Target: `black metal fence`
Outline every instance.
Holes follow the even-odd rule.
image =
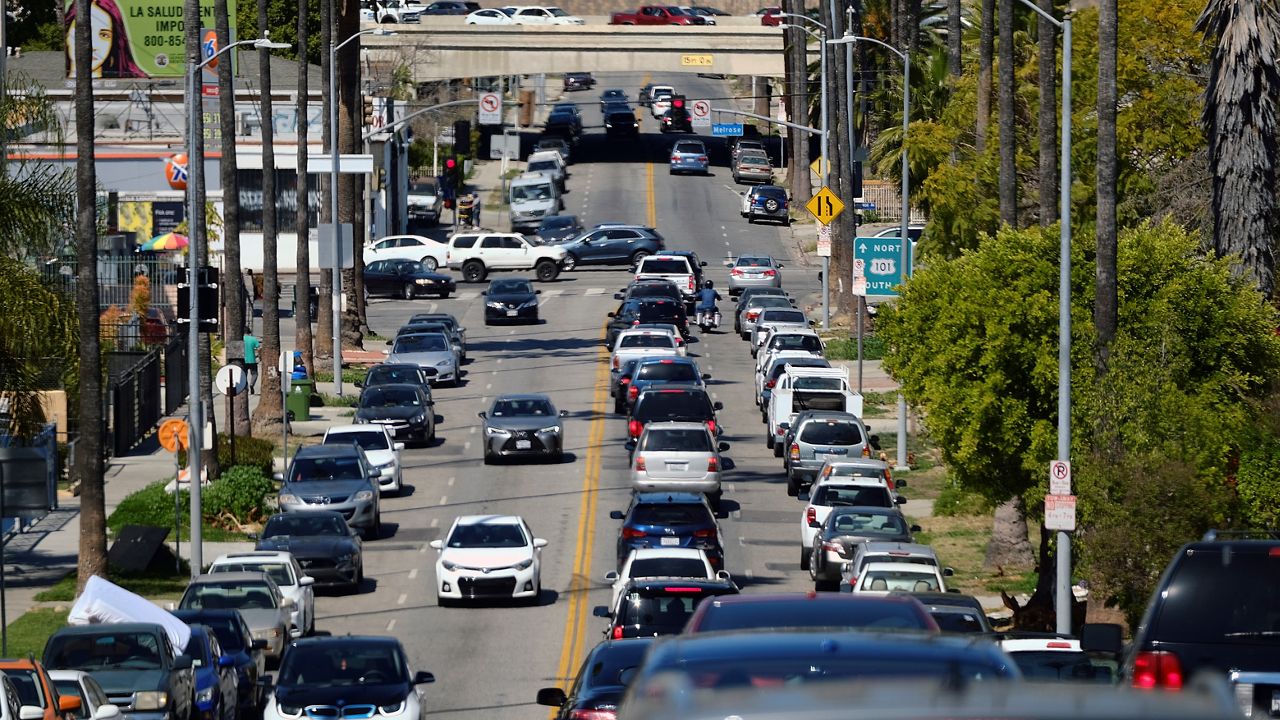
[[[187,394],[188,375],[187,354],[188,346],[182,337],[178,336],[170,339],[164,350],[164,415],[171,415],[182,405]]]
[[[111,448],[114,455],[123,455],[138,445],[156,426],[163,416],[161,398],[161,354],[159,350],[153,350],[148,352],[139,360],[123,371],[110,377],[108,387],[110,407]],[[116,365],[115,359],[109,359],[109,365]]]

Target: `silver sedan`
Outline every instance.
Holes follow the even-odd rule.
[[[487,465],[499,458],[525,456],[541,456],[557,462],[563,458],[563,427],[560,420],[568,415],[567,411],[558,411],[547,396],[540,394],[511,394],[497,397],[488,410],[477,413],[483,422],[484,440],[484,460]]]
[[[730,295],[736,295],[746,288],[751,287],[771,287],[778,288],[782,287],[781,263],[770,256],[751,256],[745,255],[725,263],[729,270],[729,279],[728,288]]]

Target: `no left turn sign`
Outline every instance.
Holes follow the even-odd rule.
[[[488,92],[480,95],[478,102],[479,109],[478,118],[479,124],[486,125],[496,125],[502,123],[502,98],[500,94],[495,92]]]
[[[692,125],[695,127],[711,127],[711,109],[710,102],[706,100],[694,100],[691,105],[691,111]]]

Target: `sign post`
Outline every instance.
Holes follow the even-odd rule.
[[[502,125],[503,106],[501,94],[496,92],[487,92],[480,95],[478,103],[479,110],[478,115],[478,123],[482,125]]]
[[[163,422],[158,429],[157,434],[159,442],[165,450],[174,453],[175,467],[174,492],[175,500],[175,571],[180,573],[180,544],[181,514],[179,484],[181,469],[178,459],[179,450],[188,448],[189,442],[189,428],[187,423],[180,419],[173,418]]]
[[[709,101],[705,100],[694,100],[690,105],[691,123],[693,127],[711,127],[711,106]]]

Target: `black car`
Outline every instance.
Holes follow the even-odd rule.
[[[278,677],[263,715],[269,717],[297,717],[305,712],[307,716],[332,718],[373,716],[383,709],[382,714],[415,718],[422,715],[417,685],[434,682],[434,676],[427,672],[410,673],[404,648],[396,638],[383,636],[347,636],[337,637],[314,637],[292,641],[285,649]]]
[[[392,296],[410,300],[419,295],[434,295],[441,298],[446,298],[457,289],[453,277],[429,271],[420,262],[408,260],[377,260],[366,266],[363,274],[366,296]]]
[[[718,436],[721,431],[715,413],[723,408],[723,404],[717,401],[713,403],[704,386],[666,384],[651,387],[639,394],[632,406],[628,424],[628,434],[631,441],[637,441],[646,424],[650,422],[704,422],[713,434]]]
[[[683,303],[667,299],[650,298],[625,301],[617,312],[610,313],[606,336],[606,343],[609,348],[613,347],[619,333],[642,323],[662,323],[675,325],[686,339],[689,334],[687,314]]]
[[[586,90],[593,88],[596,82],[591,72],[569,72],[564,74],[563,79],[563,88],[565,91]]]
[[[411,384],[419,386],[430,397],[431,392],[430,377],[434,376],[435,372],[434,368],[423,368],[415,364],[393,363],[384,363],[373,367],[368,370],[364,379],[355,383],[356,387],[361,388],[373,387],[388,384]]]
[[[605,640],[591,650],[584,660],[568,695],[559,687],[541,688],[537,694],[537,704],[559,708],[553,720],[572,720],[613,716],[632,675],[653,642],[651,637],[621,640]]]
[[[632,110],[616,110],[605,114],[605,129],[607,137],[634,137],[639,135],[639,124]]]
[[[602,109],[607,105],[613,103],[621,103],[628,104],[628,99],[624,90],[617,88],[611,88],[603,91],[600,96],[600,102]]]
[[[471,1],[449,0],[438,0],[428,5],[421,13],[421,15],[467,15],[476,10],[482,9],[478,2]]]
[[[1280,654],[1276,654],[1277,620],[1280,616],[1280,586],[1273,580],[1280,569],[1280,540],[1224,537],[1211,533],[1203,540],[1185,545],[1175,555],[1161,577],[1129,645],[1119,672],[1133,687],[1175,690],[1202,671],[1232,680],[1240,704],[1251,707],[1253,717],[1271,717],[1280,695]]]
[[[535,236],[545,244],[559,244],[580,234],[583,230],[581,223],[576,215],[553,215],[543,219],[535,231]]]
[[[618,414],[625,414],[628,410],[627,393],[636,369],[643,357],[634,357],[622,361],[619,368],[610,370],[613,377],[611,384],[611,395],[614,399],[614,412]]]
[[[609,618],[610,623],[605,632],[606,636],[614,639],[670,635],[679,634],[702,600],[707,598],[738,594],[738,587],[726,577],[721,579],[667,578],[645,578],[629,580],[622,590],[615,607],[596,606],[593,611],[596,616]]]
[[[577,111],[559,110],[554,110],[548,114],[544,127],[544,135],[563,137],[571,141],[577,138],[582,132],[582,125],[580,116]]]
[[[481,293],[485,298],[484,320],[486,325],[498,322],[514,321],[519,322],[538,322],[538,302],[537,295],[541,294],[541,290],[535,290],[529,280],[521,278],[492,280],[487,290]]]
[[[576,266],[597,265],[634,266],[642,259],[665,249],[665,240],[654,228],[638,225],[598,227],[583,233],[562,245],[567,254],[563,263],[564,270],[571,270]]]
[[[676,132],[679,133],[692,133],[692,118],[687,108],[682,105],[678,107],[673,104],[671,108],[662,116],[660,130],[664,133]]]
[[[238,697],[239,717],[244,718],[252,717],[260,708],[259,663],[267,643],[265,639],[254,640],[251,631],[238,610],[230,609],[210,609],[190,610],[176,609],[169,612],[182,621],[191,625],[204,625],[212,631],[222,651],[222,656],[231,658],[238,677]],[[339,522],[346,526],[339,516]]]
[[[434,400],[417,384],[386,384],[363,388],[357,404],[354,422],[359,423],[383,423],[397,440],[412,437],[420,443],[427,444],[435,441],[435,421]]]
[[[713,568],[722,569],[724,565],[724,550],[717,521],[713,512],[704,495],[697,493],[638,492],[633,494],[627,511],[612,511],[609,518],[623,521],[617,541],[617,565],[620,570],[629,553],[634,549],[656,547],[679,547],[705,550]]]
[[[265,523],[254,550],[283,551],[291,553],[308,576],[314,578],[317,586],[344,586],[352,590],[357,589],[363,579],[362,539],[347,524],[340,511],[316,511],[304,513],[273,514]]]
[[[659,278],[647,278],[631,282],[622,292],[614,294],[614,298],[623,302],[635,299],[663,298],[678,302],[683,302],[683,294],[677,285],[670,280]]]

